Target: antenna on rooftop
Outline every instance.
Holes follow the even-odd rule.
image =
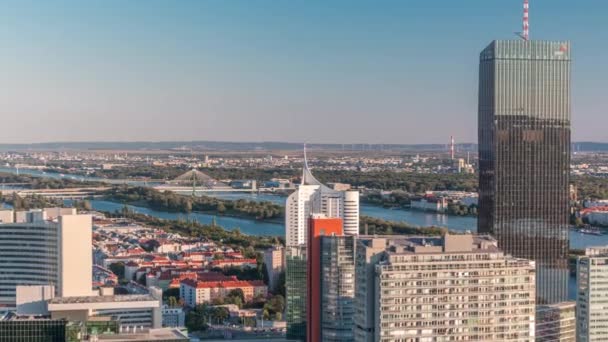
[[[528,41],[529,39],[529,0],[524,0],[523,7],[523,31],[519,34],[518,34],[524,41]]]

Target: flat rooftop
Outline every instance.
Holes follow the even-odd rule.
[[[132,302],[157,301],[154,297],[148,294],[142,294],[140,295],[123,295],[101,296],[92,296],[70,297],[57,297],[50,300],[48,304],[71,304],[94,303],[109,303]]]
[[[189,338],[178,329],[170,328],[164,328],[160,329],[152,329],[148,332],[144,333],[138,333],[110,335],[98,335],[97,338],[100,341],[112,341],[116,342],[131,341],[189,341]]]

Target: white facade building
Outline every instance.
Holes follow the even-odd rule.
[[[305,159],[301,185],[288,198],[286,202],[286,246],[296,246],[305,245],[308,238],[307,234],[309,229],[309,219],[311,214],[323,214],[328,217],[333,218],[339,218],[343,219],[344,235],[358,235],[359,231],[359,192],[355,190],[341,191],[332,189],[323,184],[313,176],[308,166],[305,154]]]
[[[606,341],[608,337],[608,246],[604,247],[595,247],[587,248],[584,256],[580,256],[577,261],[577,310],[576,314],[577,322],[577,341],[583,342],[602,341]]]
[[[14,304],[16,299],[16,286],[21,285],[54,285],[56,295],[64,297],[92,295],[92,219],[90,215],[72,215],[60,216],[56,222],[48,221],[41,221],[37,218],[45,213],[36,210],[35,214],[27,214],[23,216],[32,220],[24,223],[10,223],[0,224],[0,291],[0,303],[7,304]]]

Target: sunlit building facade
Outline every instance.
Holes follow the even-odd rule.
[[[439,237],[421,237],[399,236],[382,238],[374,237],[358,238],[356,267],[357,278],[355,332],[355,341],[407,342],[452,340],[467,341],[534,341],[535,303],[535,262],[506,255],[497,247],[496,240],[488,236],[476,236],[465,234]],[[364,290],[359,288],[360,284],[366,286]],[[362,279],[362,275],[372,279]]]
[[[570,44],[566,42],[512,40],[514,41],[494,41],[480,53],[478,134],[479,148],[479,200],[478,233],[490,233],[496,237],[502,250],[517,257],[535,260],[537,267],[537,299],[540,304],[561,302],[567,300],[568,266],[568,252],[570,133],[571,106],[570,97]]]

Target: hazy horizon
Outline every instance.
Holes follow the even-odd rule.
[[[513,33],[521,28],[522,0],[493,2],[472,0],[465,3],[443,0],[409,2],[389,0],[378,3],[343,1],[274,2],[218,1],[99,1],[81,2],[64,0],[51,3],[36,1],[11,1],[5,7],[0,35],[4,48],[0,60],[6,71],[1,114],[6,124],[0,144],[20,144],[58,142],[159,142],[172,141],[281,142],[403,144],[446,144],[452,134],[458,143],[477,142],[477,85],[479,52],[494,39],[517,39]],[[531,39],[572,40],[573,64],[573,101],[572,140],[606,142],[608,138],[602,127],[608,125],[605,109],[604,80],[608,78],[608,68],[604,62],[608,49],[603,42],[608,32],[608,23],[603,19],[608,3],[597,1],[575,3],[564,0],[530,0]]]

